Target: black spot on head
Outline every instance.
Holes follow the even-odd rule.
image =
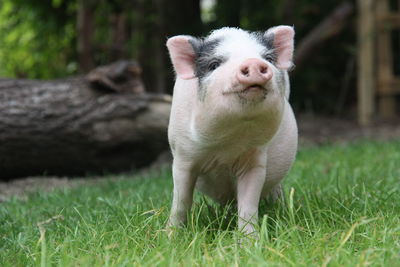
[[[273,64],[275,64],[277,60],[277,56],[274,45],[274,33],[270,33],[266,36],[264,32],[254,32],[253,34],[256,38],[256,39],[261,45],[265,47],[264,53],[261,56],[266,60],[272,63]]]
[[[274,33],[270,33],[267,35],[265,35],[265,32],[256,32],[257,39],[262,45],[268,49],[274,49],[274,43],[273,45],[274,39]]]
[[[226,61],[226,59],[222,57],[216,55],[216,49],[220,43],[222,39],[214,39],[210,40],[204,39],[194,39],[189,41],[191,44],[196,54],[195,63],[195,74],[199,79],[200,81],[208,74],[213,71]]]

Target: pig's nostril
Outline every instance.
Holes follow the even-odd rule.
[[[260,71],[262,74],[266,74],[267,72],[267,67],[266,66],[262,66],[260,67]]]
[[[241,69],[241,73],[246,76],[250,75],[249,74],[249,69],[250,68],[246,67]]]

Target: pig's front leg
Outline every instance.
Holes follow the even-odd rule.
[[[266,153],[261,154],[263,155],[259,155],[257,164],[248,170],[242,175],[238,178],[237,189],[238,215],[238,224],[239,230],[247,234],[255,234],[255,226],[258,220],[258,211],[260,199],[263,187],[265,182],[266,176],[266,166],[267,158]]]
[[[186,223],[188,213],[192,205],[193,197],[193,193],[196,181],[196,177],[191,170],[190,165],[181,161],[177,158],[174,158],[173,165],[173,180],[174,186],[173,195],[173,199],[170,217],[169,216],[168,226],[180,226]]]

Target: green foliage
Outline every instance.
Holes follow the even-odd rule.
[[[0,4],[0,76],[39,78],[47,79],[69,75],[75,72],[77,66],[74,59],[75,49],[74,39],[76,35],[75,26],[75,22],[69,15],[75,7],[73,3],[60,0],[46,1],[37,2],[39,1],[6,0],[2,0]]]
[[[33,194],[26,200],[11,199],[0,206],[0,266],[30,266],[34,265],[55,266],[370,266],[398,266],[400,245],[400,186],[399,181],[400,141],[394,142],[364,142],[358,144],[329,146],[303,149],[285,182],[285,201],[272,205],[265,203],[260,208],[260,236],[258,241],[245,243],[240,247],[237,241],[242,237],[235,227],[236,219],[229,210],[218,207],[206,198],[196,194],[194,207],[187,226],[175,232],[170,238],[164,229],[170,206],[172,187],[170,170],[144,177],[113,177],[98,183],[54,192]],[[37,223],[53,218],[42,225],[44,232],[41,239]]]

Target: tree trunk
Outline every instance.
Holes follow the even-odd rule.
[[[146,86],[152,92],[159,93],[166,92],[165,79],[165,71],[170,66],[163,63],[163,57],[160,57],[160,51],[166,51],[166,48],[164,44],[166,37],[161,33],[159,7],[158,1],[154,0],[140,0],[137,8],[138,14],[137,22],[135,26],[135,33],[138,40],[138,59],[143,69],[143,79]],[[152,20],[148,18],[152,16]]]
[[[132,93],[137,89],[127,90],[119,90],[112,88],[92,75],[91,83],[84,77],[78,77],[61,80],[46,81],[15,79],[0,79],[0,178],[5,179],[22,176],[47,174],[58,175],[82,175],[86,173],[101,173],[115,171],[124,171],[145,166],[155,160],[161,151],[168,149],[167,134],[167,128],[170,106],[170,97],[165,95],[159,95],[140,93]],[[116,80],[121,79],[121,75],[116,75]]]
[[[138,59],[144,71],[143,79],[145,84],[152,92],[163,93],[172,93],[174,74],[167,51],[166,44],[167,38],[175,35],[182,34],[198,35],[201,34],[202,26],[200,7],[200,0],[139,0],[135,10],[137,15],[134,27],[134,34],[139,43],[138,48]]]
[[[128,54],[126,50],[127,36],[127,19],[126,15],[121,12],[119,13],[114,13],[110,16],[111,24],[111,37],[112,43],[110,49],[111,56],[111,60],[114,61],[126,58],[129,58]]]
[[[218,19],[218,27],[230,26],[231,27],[240,27],[240,14],[243,4],[244,3],[240,1],[222,0],[218,0],[220,1],[217,1],[215,9],[216,9],[216,16]]]
[[[298,69],[306,60],[310,55],[315,54],[315,48],[320,44],[326,40],[339,33],[343,28],[346,24],[346,20],[352,13],[354,8],[353,3],[346,1],[339,5],[319,24],[306,36],[301,40],[297,46],[295,57],[295,64]]]
[[[79,69],[83,74],[90,70],[95,66],[94,60],[93,45],[94,27],[94,7],[91,0],[78,0],[77,27],[77,47],[78,55]]]

